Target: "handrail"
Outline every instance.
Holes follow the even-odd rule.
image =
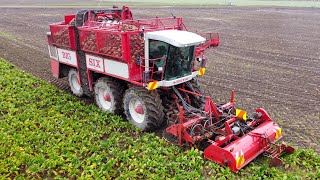
[[[162,67],[161,65],[162,70],[161,72],[161,76],[160,80],[163,80],[164,76],[164,70],[163,72],[165,65],[166,67],[166,58],[167,60],[166,56],[163,56],[159,58],[148,59],[148,61],[152,63],[152,65],[148,67],[148,71],[151,72],[150,80],[154,80],[153,78],[154,74],[156,74],[155,70],[154,72],[155,66],[155,62],[163,59],[164,61]],[[146,65],[144,63],[146,59],[142,57],[140,59],[140,66],[141,66],[140,70],[142,77],[145,71]],[[142,78],[140,79],[143,79],[144,82],[147,82],[147,80]],[[145,76],[144,78],[146,78]]]
[[[220,42],[219,35],[218,33],[199,33],[199,35],[204,35],[202,34],[209,35],[208,39],[206,36],[206,42],[196,47],[195,57],[196,55],[196,57],[202,55],[205,50],[211,47],[216,47],[218,46]]]

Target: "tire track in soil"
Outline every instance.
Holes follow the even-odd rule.
[[[302,98],[296,99],[291,99],[293,98],[297,98],[297,96],[295,95],[290,94],[281,92],[268,90],[267,88],[261,88],[261,83],[252,81],[246,81],[251,85],[249,86],[245,86],[248,88],[242,88],[238,90],[245,93],[248,95],[257,96],[261,97],[266,100],[273,100],[275,103],[285,105],[289,105],[293,106],[297,109],[302,109],[306,108],[306,106],[318,105],[320,102],[312,99],[307,100]],[[229,86],[225,85],[227,80],[227,83],[232,83],[234,87],[235,86],[237,86],[233,84],[238,84],[240,87],[243,83],[242,82],[238,82],[231,79],[224,78],[210,77],[212,78],[207,78],[211,80],[211,84],[207,84],[207,86],[218,86],[226,88],[232,88]],[[274,94],[284,96],[288,96],[283,99],[278,99]],[[257,87],[259,87],[262,89],[258,90],[256,90],[249,87],[256,86],[254,85],[255,83]],[[308,112],[310,112],[310,109],[304,109]],[[215,79],[219,81],[214,81],[211,79]],[[287,99],[290,99],[290,102],[287,101]],[[314,111],[318,112],[318,109]],[[276,87],[278,86],[274,86],[274,88]],[[300,103],[303,102],[303,104]],[[296,104],[291,104],[294,103]]]
[[[206,85],[210,87],[217,85],[227,88],[231,88],[242,87],[238,90],[248,93],[246,94],[258,96],[255,92],[259,92],[259,96],[264,97],[267,99],[274,98],[280,104],[294,105],[297,108],[303,108],[306,106],[313,106],[317,108],[317,111],[319,111],[319,107],[320,101],[318,100],[316,95],[310,95],[299,90],[295,88],[293,92],[289,87],[275,85],[262,81],[240,77],[235,75],[225,74],[225,76],[219,77],[220,76],[211,77],[207,77],[211,83],[206,83]],[[283,97],[280,99],[276,97],[282,96]],[[247,82],[245,86],[243,82]],[[208,70],[208,75],[210,72]],[[305,110],[309,111],[308,109]]]
[[[271,86],[273,90],[274,89],[276,88],[279,90],[283,91],[288,92],[292,91],[292,88],[285,85],[279,84],[277,84],[273,82],[267,81],[263,81],[263,82],[259,79],[255,79],[251,77],[242,77],[242,80],[246,82],[250,82],[251,83],[247,85],[250,86],[261,86],[259,87],[263,86],[267,87],[270,89]],[[296,86],[294,91],[290,94],[288,94],[286,95],[293,96],[297,96],[299,95],[301,99],[307,100],[309,101],[320,102],[320,100],[317,100],[318,96],[315,94],[310,92],[306,92],[306,90],[299,86]],[[220,80],[220,82],[217,83],[221,83],[221,81],[226,80],[227,81],[231,83],[236,83],[238,82],[237,79],[239,76],[223,72],[222,72],[217,76],[213,77],[207,76],[209,75],[204,75],[205,78],[212,79],[216,79]],[[208,69],[208,74],[209,74],[213,71],[209,71]],[[301,96],[302,94],[303,96],[303,97]],[[215,83],[217,82],[216,80]]]
[[[223,76],[214,76],[220,78],[221,80],[226,79],[230,81],[234,84],[238,83],[240,87],[242,85],[238,82],[248,82],[249,85],[252,90],[258,90],[263,94],[268,94],[273,95],[275,94],[279,96],[281,94],[285,96],[281,98],[285,101],[294,102],[296,102],[297,104],[301,104],[318,107],[316,108],[319,109],[320,99],[316,89],[308,89],[308,87],[299,86],[298,84],[290,85],[275,84],[271,80],[271,84],[266,80],[260,79],[248,78],[244,76],[240,76],[236,74],[231,74],[231,73]],[[301,80],[297,80],[294,82],[298,82]],[[224,74],[223,72],[222,75]]]
[[[239,47],[235,49],[234,47],[230,46],[225,46],[221,48],[220,48],[218,53],[219,53],[231,56],[235,56],[239,53],[242,52],[242,56],[254,59],[254,62],[256,62],[270,66],[278,66],[289,69],[298,70],[302,70],[306,71],[320,75],[320,67],[317,61],[319,61],[319,58],[313,57],[284,54],[281,52],[278,53],[274,52],[259,50],[255,50],[243,48]],[[283,62],[283,60],[288,60],[288,62]],[[297,64],[297,62],[301,62],[303,64]],[[269,59],[266,62],[265,59]]]

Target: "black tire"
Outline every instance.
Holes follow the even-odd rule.
[[[68,80],[70,88],[73,94],[79,97],[83,96],[84,94],[84,92],[82,86],[79,82],[79,78],[78,71],[72,68],[72,69],[69,70],[68,75]]]
[[[157,91],[149,91],[143,87],[137,87],[133,86],[127,90],[124,96],[123,104],[124,108],[124,112],[128,120],[137,127],[145,131],[150,131],[159,128],[164,121],[164,109],[162,105],[162,101],[160,98],[160,96]],[[139,117],[137,117],[137,111],[136,113],[131,104],[137,101],[142,105],[143,113],[144,114]]]
[[[116,79],[109,77],[100,77],[96,82],[94,87],[94,91],[95,101],[98,107],[99,107],[104,111],[106,111],[115,114],[121,114],[123,108],[122,104],[125,87],[125,84]],[[110,99],[110,101],[106,101],[104,97],[106,92],[109,93]]]

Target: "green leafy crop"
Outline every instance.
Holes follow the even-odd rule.
[[[130,123],[118,116],[108,114],[101,111],[94,105],[87,105],[73,96],[31,75],[19,70],[10,64],[0,59],[0,179],[8,178],[27,179],[57,178],[100,179],[162,179],[166,178],[181,179],[203,179],[207,178],[220,179],[246,178],[251,179],[277,178],[282,179],[315,179],[320,178],[320,158],[312,150],[298,150],[292,155],[284,157],[285,164],[279,168],[268,168],[268,159],[260,157],[236,174],[225,168],[203,158],[201,152],[193,148],[185,150],[176,146],[171,145],[153,133],[144,133],[133,127]]]

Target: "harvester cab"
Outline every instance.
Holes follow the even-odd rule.
[[[204,43],[206,39],[197,34],[191,32],[178,30],[164,30],[158,31],[146,32],[144,36],[145,46],[145,55],[144,59],[145,69],[146,76],[145,82],[148,82],[150,79],[150,75],[153,74],[152,79],[158,81],[158,87],[170,87],[190,80],[198,76],[198,72],[193,70],[194,58],[196,50],[196,46]],[[155,72],[150,72],[151,69]]]
[[[249,115],[244,111],[234,107],[234,92],[232,91],[230,101],[226,103],[216,103],[209,97],[205,95],[197,79],[205,74],[205,65],[207,60],[204,55],[206,49],[218,46],[220,41],[218,33],[197,33],[189,32],[183,22],[181,17],[160,18],[133,20],[132,14],[128,6],[99,10],[84,10],[72,15],[66,15],[63,22],[51,24],[49,33],[47,33],[49,54],[53,75],[57,78],[67,77],[72,93],[78,96],[88,95],[90,97],[94,96],[96,104],[103,110],[112,113],[124,113],[129,121],[139,128],[146,131],[155,130],[165,124],[167,124],[162,136],[174,144],[182,146],[196,146],[204,151],[204,157],[225,166],[236,172],[262,153],[266,154],[273,159],[271,164],[276,165],[282,162],[277,156],[282,153],[290,154],[295,150],[286,144],[276,145],[282,136],[282,129],[269,116],[265,110],[259,109]]]

